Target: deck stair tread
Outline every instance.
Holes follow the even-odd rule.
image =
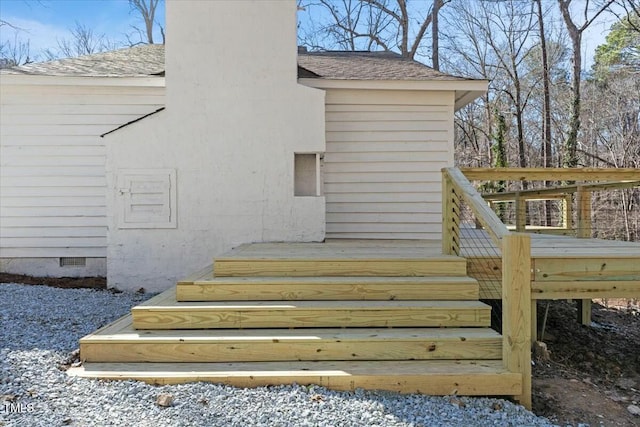
[[[218,277],[237,276],[444,276],[466,276],[466,262],[463,258],[455,257],[446,258],[410,259],[373,258],[365,259],[245,259],[238,258],[215,259],[214,275]]]
[[[375,310],[387,308],[410,308],[414,307],[425,308],[439,308],[454,307],[480,309],[490,309],[488,305],[479,301],[446,301],[440,300],[436,301],[420,300],[392,301],[342,301],[315,301],[311,300],[291,301],[193,301],[185,302],[175,300],[175,287],[165,292],[132,308],[133,312],[151,310],[172,310],[176,311],[191,310],[223,310],[227,309],[260,310],[266,309],[291,310],[298,308],[309,308],[327,310],[355,309],[362,310]]]
[[[91,362],[220,362],[251,361],[316,360],[404,360],[445,359],[500,359],[502,354],[501,335],[489,328],[326,328],[304,329],[257,329],[161,330],[135,330],[132,325],[132,317],[128,315],[108,326],[82,339],[79,343],[84,360]]]
[[[134,327],[141,329],[197,329],[220,328],[349,327],[489,327],[491,307],[479,301],[426,301],[422,300],[388,301],[242,301],[177,302],[174,288],[148,301],[132,308]]]
[[[342,340],[349,339],[383,339],[392,341],[396,339],[444,339],[467,340],[477,338],[483,339],[500,337],[499,333],[489,328],[325,328],[285,329],[281,328],[273,329],[252,329],[230,330],[226,329],[188,330],[137,330],[133,328],[131,315],[127,315],[107,326],[83,338],[80,342],[124,342],[140,340],[161,342],[178,340],[189,341],[216,341],[220,340],[229,341],[271,341],[275,339],[284,340],[307,340],[330,339]]]
[[[243,245],[215,258],[214,263],[214,273],[215,277],[240,276],[444,276],[466,276],[466,259],[457,256],[436,254],[432,249],[418,250],[414,247],[394,244],[389,244],[376,247],[369,245],[347,247],[337,244],[305,244],[288,243],[284,244],[259,244]]]
[[[415,243],[411,241],[391,241],[385,242],[376,240],[375,244],[367,242],[345,244],[337,241],[329,242],[319,243],[260,243],[244,244],[216,257],[216,260],[239,259],[272,259],[276,260],[285,259],[332,259],[336,260],[349,259],[388,259],[392,258],[399,259],[419,259],[424,260],[425,258],[456,259],[456,256],[442,254],[439,242],[423,244]]]
[[[522,375],[507,372],[500,361],[480,360],[451,361],[447,360],[425,361],[329,361],[307,362],[251,362],[229,363],[84,363],[81,367],[69,369],[68,373],[75,376],[108,379],[133,379],[155,384],[173,384],[198,381],[209,381],[241,387],[251,387],[297,383],[303,385],[315,384],[338,390],[352,390],[359,388],[387,390],[408,393],[421,393],[435,395],[459,394],[464,395],[518,395],[522,388]]]
[[[197,281],[207,280],[213,278],[213,272],[214,268],[213,264],[210,264],[205,267],[201,269],[178,281],[178,285],[185,284],[192,284]]]
[[[435,300],[477,300],[479,296],[479,286],[477,280],[464,276],[458,276],[374,277],[345,276],[313,277],[217,277],[178,283],[177,290],[178,301],[239,300],[408,300],[414,299]]]

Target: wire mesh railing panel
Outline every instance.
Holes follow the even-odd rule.
[[[632,189],[625,189],[598,191],[591,192],[591,237],[602,239],[613,240],[640,242],[640,189],[636,188]]]
[[[467,272],[469,276],[474,278],[479,282],[480,292],[480,299],[492,305],[492,328],[501,331],[502,321],[501,303],[502,293],[502,261],[501,252],[482,225],[480,220],[476,217],[464,200],[459,199],[459,229],[460,255],[467,259]]]

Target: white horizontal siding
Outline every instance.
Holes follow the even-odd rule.
[[[164,105],[164,88],[139,86],[45,86],[14,85],[2,84],[0,91],[0,256],[10,258],[40,258],[73,256],[90,257],[105,257],[107,228],[106,210],[105,145],[100,135],[156,110]]]
[[[106,227],[67,227],[45,228],[24,227],[0,228],[0,232],[4,238],[38,238],[61,237],[80,237],[103,238],[105,235]]]
[[[327,238],[416,239],[433,239],[439,237],[441,225],[441,169],[452,164],[453,94],[448,92],[328,90],[326,100],[326,150],[324,168],[324,190],[326,198]]]

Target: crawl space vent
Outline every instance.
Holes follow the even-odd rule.
[[[86,266],[86,258],[84,257],[61,257],[60,260],[60,267],[82,267]]]

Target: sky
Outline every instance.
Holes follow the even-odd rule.
[[[128,0],[0,0],[0,18],[21,29],[20,36],[24,39],[29,39],[32,57],[47,48],[55,48],[58,40],[70,38],[69,29],[74,27],[76,21],[93,29],[96,35],[104,34],[113,41],[126,41],[126,35],[133,32],[132,26],[142,27],[142,20],[134,13],[130,13]],[[591,65],[595,48],[604,42],[608,30],[615,19],[611,14],[603,16],[586,31],[583,40],[583,54],[586,70]],[[4,42],[8,39],[13,39],[14,30],[6,26],[0,27],[0,41]],[[164,7],[158,7],[156,19],[164,26]],[[159,33],[154,39],[161,40]],[[576,0],[577,4],[583,0]]]
[[[14,26],[20,28],[20,36],[30,40],[30,49],[33,55],[47,48],[55,48],[59,39],[70,39],[69,29],[75,27],[76,21],[94,30],[94,34],[99,35],[104,34],[111,40],[125,42],[126,34],[130,34],[134,31],[132,25],[143,28],[142,21],[136,13],[130,11],[128,0],[0,0],[0,19],[10,23]],[[0,40],[12,39],[14,31],[6,26],[0,27]],[[164,25],[164,7],[158,7],[156,14],[156,20]],[[156,39],[161,40],[159,33]]]

